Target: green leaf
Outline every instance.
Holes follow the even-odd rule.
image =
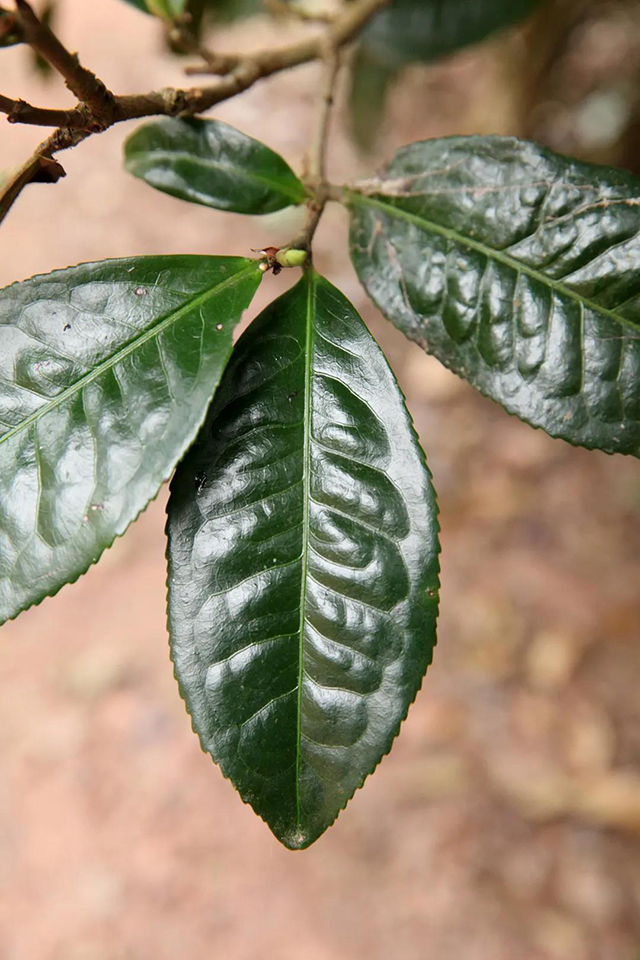
[[[390,66],[386,60],[362,44],[356,52],[350,66],[349,112],[351,129],[357,145],[365,152],[371,151],[377,140],[384,115],[388,95],[390,88],[399,75],[397,66]]]
[[[524,420],[574,444],[640,456],[640,180],[627,173],[563,158],[534,144],[498,137],[459,137],[413,144],[400,151],[378,179],[360,185],[361,194],[352,193],[351,253],[359,278],[383,313],[406,334],[485,394]]]
[[[137,258],[82,265],[15,284],[0,291],[0,325],[3,347],[0,357],[0,623],[12,617],[82,574],[152,499],[196,434],[231,351],[233,330],[260,282],[257,263],[237,258],[177,256]]]
[[[146,124],[136,130],[125,142],[125,166],[128,171],[157,189],[185,200],[228,211],[251,214],[267,214],[293,204],[304,203],[308,198],[305,188],[283,159],[263,144],[219,120],[165,119]]]
[[[184,13],[187,2],[187,0],[124,0],[144,12],[153,14],[164,19],[172,19]]]
[[[125,0],[123,1],[135,7],[144,12],[148,13],[150,12],[146,5],[145,0]]]
[[[390,748],[430,662],[435,638],[438,586],[437,510],[429,474],[400,392],[385,359],[350,303],[325,280],[312,272],[265,310],[239,341],[199,440],[175,473],[168,510],[169,558],[169,618],[176,675],[202,745],[282,843],[293,849],[305,848],[321,835]]]
[[[262,0],[187,0],[186,11],[190,17],[186,26],[191,34],[197,39],[201,36],[204,26],[228,23],[265,12]]]
[[[0,7],[0,49],[19,44],[24,42],[24,32],[19,22],[15,11],[10,10]]]
[[[415,60],[429,61],[450,54],[463,47],[480,41],[496,30],[514,24],[528,15],[540,4],[540,0],[444,0],[395,0],[389,8],[380,12],[363,34],[364,44],[396,63]]]
[[[38,12],[38,17],[41,23],[48,29],[53,31],[55,29],[58,12],[57,0],[45,0]],[[34,70],[44,78],[48,78],[53,72],[53,68],[47,59],[35,50],[30,50]]]
[[[214,21],[219,22],[230,22],[264,12],[265,8],[263,0],[199,0],[204,6],[206,10]],[[198,0],[193,0],[194,3],[198,3]]]
[[[221,22],[228,22],[262,12],[264,8],[261,0],[126,0],[124,1],[146,13],[158,13],[162,16],[175,17],[187,11],[198,27],[205,11],[212,19]]]

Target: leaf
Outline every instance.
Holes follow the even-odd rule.
[[[363,152],[370,152],[377,140],[383,120],[389,90],[398,76],[398,68],[387,64],[384,58],[382,58],[362,44],[357,50],[350,65],[350,82],[349,109],[351,130],[357,145]]]
[[[15,11],[5,9],[4,7],[0,7],[0,49],[16,45],[24,42],[24,32]]]
[[[233,329],[257,288],[261,276],[255,262],[227,257],[174,256],[137,258],[82,265],[12,285],[0,293],[0,623],[5,621],[81,575],[154,497],[196,434],[231,351]]]
[[[365,30],[351,65],[351,86],[350,107],[352,131],[357,144],[363,151],[371,151],[384,117],[389,86],[400,76],[405,65],[415,61],[429,62],[452,54],[460,49],[483,40],[499,29],[511,26],[530,15],[545,0],[393,0],[389,7],[377,14]]]
[[[529,423],[574,444],[640,456],[640,181],[627,173],[564,158],[534,144],[501,137],[458,137],[413,144],[398,153],[379,179],[360,185],[361,192],[348,195],[352,206],[351,253],[359,278],[383,313],[408,336],[489,397]]]
[[[479,42],[498,29],[515,24],[527,16],[540,4],[540,0],[434,0],[393,0],[391,6],[377,15],[363,34],[363,42],[381,57],[386,56],[390,64],[416,60],[430,61],[452,53],[465,46]]]
[[[43,26],[49,30],[55,30],[56,22],[59,13],[57,5],[57,0],[45,0],[38,13],[38,18]],[[31,55],[34,70],[44,78],[48,78],[53,72],[53,68],[49,61],[33,48]]]
[[[213,19],[218,22],[231,22],[239,19],[246,18],[265,11],[263,0],[200,0]]]
[[[187,11],[198,27],[204,12],[208,12],[215,21],[228,22],[255,14],[263,11],[262,0],[126,0],[124,1],[146,13],[155,13],[161,16],[177,17]]]
[[[150,12],[146,4],[146,0],[125,0],[123,1],[133,6],[144,12],[148,13]]]
[[[161,18],[170,20],[183,14],[188,0],[124,0],[144,12],[153,14]]]
[[[437,611],[438,571],[437,511],[429,474],[402,397],[387,362],[350,303],[325,280],[312,272],[266,309],[239,341],[201,436],[175,474],[168,510],[169,619],[176,676],[201,743],[282,843],[292,849],[307,847],[322,834],[391,746],[431,660]]]
[[[267,214],[293,204],[305,203],[308,198],[305,188],[283,159],[263,144],[218,120],[165,119],[146,124],[136,130],[125,142],[125,166],[128,171],[157,189],[184,200],[224,210],[252,214]]]

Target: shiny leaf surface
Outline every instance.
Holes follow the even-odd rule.
[[[125,145],[125,166],[128,171],[157,189],[179,198],[219,209],[248,214],[266,214],[293,204],[305,203],[307,196],[305,188],[283,159],[263,144],[218,120],[164,119],[143,125],[128,138]]]
[[[0,622],[12,617],[82,574],[152,499],[196,434],[231,351],[233,329],[258,286],[260,275],[255,262],[237,258],[176,256],[139,258],[86,264],[18,283],[0,292]]]
[[[169,558],[169,618],[176,675],[202,745],[283,844],[293,849],[307,847],[327,828],[391,746],[431,660],[437,611],[438,555],[436,504],[429,475],[400,391],[383,355],[348,300],[313,272],[268,308],[240,339],[199,439],[175,473],[168,510]]]
[[[540,5],[540,0],[444,0],[394,0],[389,8],[380,12],[364,33],[363,42],[393,63],[415,60],[429,61],[450,54],[463,47],[480,41],[496,30],[517,23]]]
[[[524,420],[574,444],[640,456],[640,180],[626,173],[566,159],[536,145],[508,138],[474,137],[416,143],[400,151],[379,178],[360,185],[361,194],[352,194],[351,256],[362,283],[385,315],[407,335],[484,393]]]

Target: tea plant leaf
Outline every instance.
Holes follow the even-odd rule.
[[[208,13],[213,21],[222,23],[231,22],[265,12],[265,6],[262,0],[191,0],[190,8],[196,8],[203,6],[206,13]]]
[[[24,42],[24,32],[15,10],[8,10],[0,6],[0,49],[19,44]]]
[[[435,499],[426,465],[400,392],[385,359],[350,303],[326,281],[312,272],[269,307],[240,339],[199,439],[175,473],[168,510],[169,621],[176,674],[201,744],[283,844],[293,849],[306,847],[321,835],[390,748],[433,655],[438,598],[438,531]]]
[[[188,0],[126,0],[124,1],[144,12],[153,14],[163,18],[171,19],[184,13]]]
[[[351,255],[360,279],[382,312],[408,336],[481,391],[530,424],[577,445],[640,456],[640,180],[627,173],[564,158],[534,144],[498,137],[458,137],[414,144],[400,151],[381,175],[346,196],[352,207]]]
[[[370,152],[378,140],[384,117],[388,94],[399,73],[397,66],[390,66],[373,51],[369,50],[365,45],[361,45],[356,52],[350,65],[349,115],[351,131],[358,147],[364,152]]]
[[[258,286],[261,275],[254,261],[222,257],[175,256],[138,258],[86,264],[14,284],[0,293],[0,623],[78,578],[125,529],[156,494],[196,434],[231,351],[233,330]]]
[[[408,63],[416,61],[429,62],[452,54],[462,48],[480,42],[498,30],[515,24],[526,17],[542,4],[543,0],[435,0],[393,0],[389,7],[377,14],[363,33],[361,42],[350,66],[351,78],[350,115],[352,131],[357,144],[364,152],[372,149],[383,121],[389,89]]]
[[[309,197],[303,185],[283,159],[263,144],[221,121],[167,118],[145,124],[134,132],[125,143],[125,166],[128,171],[157,189],[181,199],[228,211],[250,214],[267,214],[293,204],[305,203]]]
[[[515,24],[540,6],[541,0],[435,0],[393,0],[389,7],[377,14],[363,35],[363,42],[374,51],[387,58],[390,64],[418,60],[429,61],[450,54],[463,47],[480,41],[498,29]]]

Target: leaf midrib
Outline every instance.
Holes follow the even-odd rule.
[[[626,327],[637,333],[640,326],[632,321],[588,298],[584,297],[561,281],[551,278],[539,270],[463,234],[451,228],[445,227],[426,218],[409,212],[391,203],[365,196],[355,191],[347,190],[348,197],[356,203],[374,208],[414,224],[429,232],[436,234],[482,254],[488,258],[503,264],[516,272],[524,274],[550,288],[563,296],[573,300],[583,307]]]
[[[302,696],[304,673],[304,652],[305,616],[309,550],[309,510],[311,487],[310,467],[311,427],[311,388],[312,366],[313,311],[315,296],[315,281],[312,273],[308,277],[308,288],[305,333],[305,425],[303,455],[303,517],[302,546],[303,556],[301,574],[299,639],[296,753],[295,786],[296,796],[296,813],[297,827],[301,828],[301,796],[300,783],[302,720]]]
[[[292,187],[288,187],[270,178],[252,171],[248,172],[242,167],[224,163],[213,158],[209,159],[195,155],[186,151],[174,151],[165,148],[146,151],[137,162],[144,162],[144,156],[171,160],[177,157],[188,160],[188,162],[208,168],[212,166],[246,181],[256,180],[268,186],[288,199],[294,199],[296,203],[303,203],[307,195],[301,182],[300,188],[297,192]],[[132,165],[136,162],[132,157]],[[296,175],[292,172],[292,177]]]
[[[111,355],[70,386],[47,403],[41,406],[28,417],[0,438],[0,446],[13,437],[25,430],[79,392],[88,384],[155,337],[159,335],[173,323],[178,321],[186,312],[206,302],[208,298],[216,296],[220,292],[231,287],[254,272],[256,268],[252,263],[233,276],[189,299],[178,309],[145,330],[143,334]]]

